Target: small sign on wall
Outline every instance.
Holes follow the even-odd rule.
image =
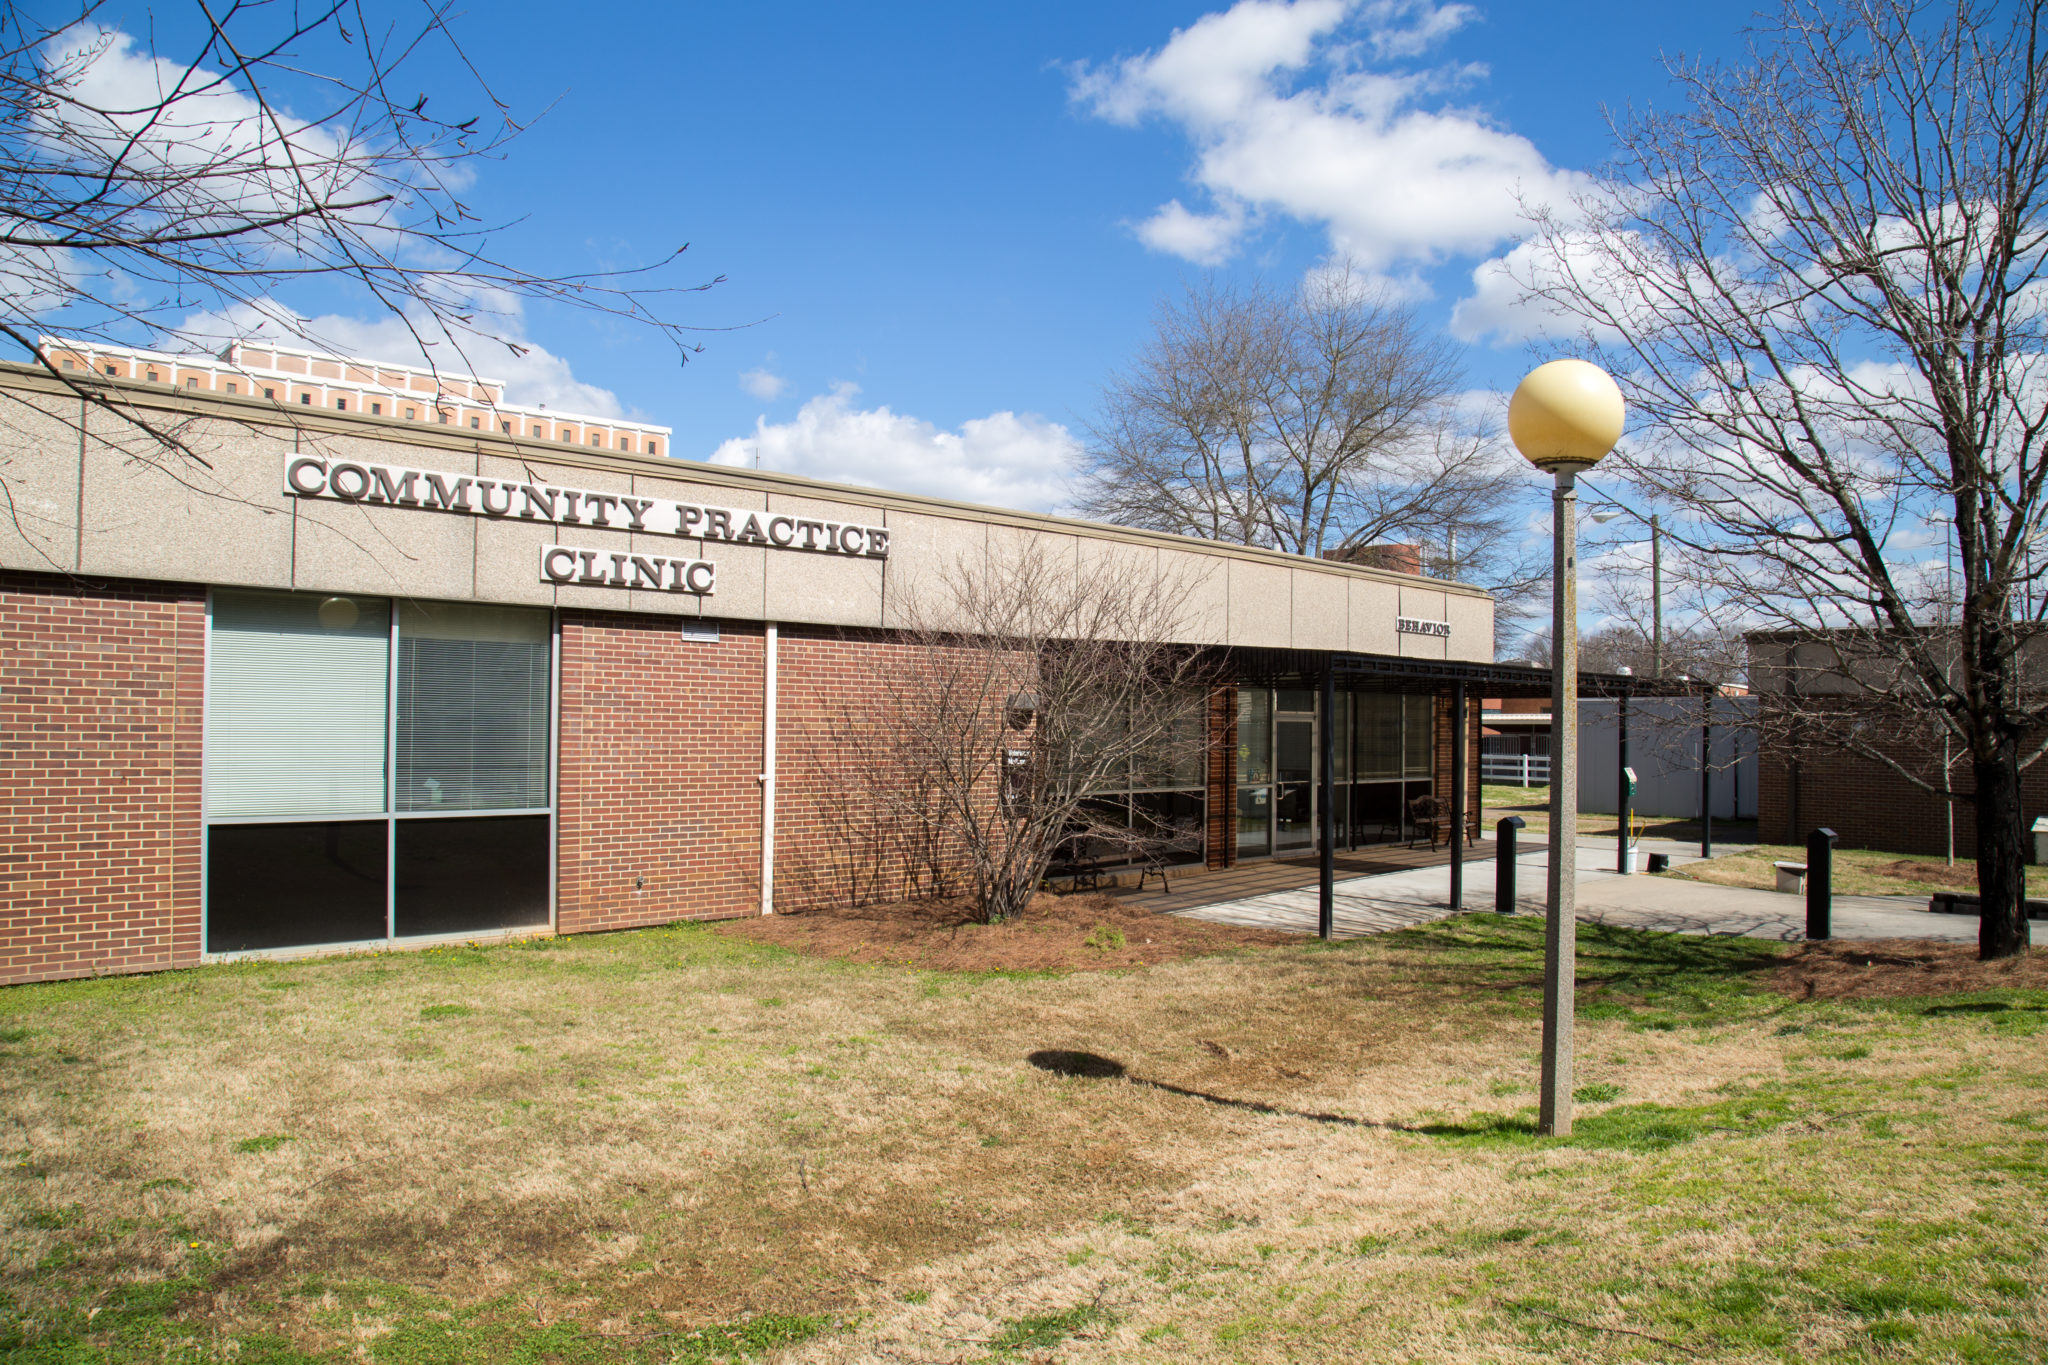
[[[1397,618],[1397,633],[1448,638],[1451,632],[1449,622],[1402,616]]]

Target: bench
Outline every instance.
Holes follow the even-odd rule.
[[[1981,916],[1981,903],[1978,895],[1950,892],[1941,892],[1931,895],[1929,909],[1931,913]],[[2026,903],[2026,917],[2030,920],[2048,920],[2048,901],[2029,899]]]
[[[1805,882],[1808,869],[1807,864],[1787,861],[1778,861],[1773,864],[1776,875],[1776,892],[1794,894],[1802,893],[1805,889]]]

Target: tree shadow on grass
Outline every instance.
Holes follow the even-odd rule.
[[[1056,1049],[1035,1051],[1025,1059],[1034,1068],[1064,1077],[1090,1079],[1121,1079],[1129,1083],[1223,1107],[1261,1114],[1288,1117],[1337,1126],[1401,1130],[1403,1126],[1376,1122],[1338,1114],[1297,1110],[1262,1102],[1219,1095],[1133,1075],[1122,1063],[1095,1053]]]

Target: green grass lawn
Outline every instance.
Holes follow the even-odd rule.
[[[1542,943],[1535,918],[1470,915],[1375,940],[1248,950],[1128,972],[949,975],[801,958],[692,926],[489,948],[237,966],[1,991],[0,1359],[11,1362],[920,1361],[2040,1361],[2046,1357],[2048,991],[2007,987],[1963,996],[1801,1001],[1771,986],[1783,945],[1583,928],[1578,1045],[1579,1125],[1568,1140],[1533,1133]],[[1052,1052],[1097,1054],[1119,1066],[1070,1075],[1032,1064]]]

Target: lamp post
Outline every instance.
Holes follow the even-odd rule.
[[[1590,519],[1599,524],[1604,524],[1624,514],[1646,522],[1650,532],[1652,581],[1651,588],[1653,615],[1651,677],[1661,677],[1662,671],[1661,536],[1660,516],[1653,513],[1646,519],[1631,509],[1618,506],[1590,513]]]
[[[1607,454],[1621,434],[1626,409],[1621,394],[1610,375],[1588,362],[1566,358],[1540,366],[1523,379],[1509,402],[1509,434],[1522,455],[1555,478],[1554,505],[1552,719],[1554,737],[1550,797],[1545,994],[1539,1130],[1562,1137],[1570,1133],[1573,1078],[1573,1027],[1575,974],[1576,757],[1578,659],[1575,550],[1576,478]]]

